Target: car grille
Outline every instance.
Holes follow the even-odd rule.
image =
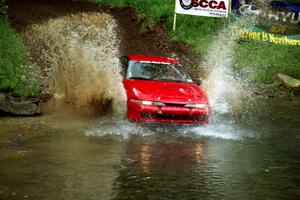
[[[182,104],[168,103],[163,103],[167,106],[174,107],[183,107],[187,104]]]
[[[208,117],[206,116],[199,116],[183,115],[174,115],[160,114],[156,114],[143,113],[142,112],[141,117],[145,119],[150,119],[167,120],[187,120],[200,121],[204,121],[208,120]]]

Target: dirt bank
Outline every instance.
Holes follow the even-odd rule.
[[[186,45],[173,42],[170,42],[170,38],[164,29],[163,25],[159,25],[152,30],[148,30],[145,32],[140,32],[140,23],[137,19],[136,14],[134,9],[130,7],[122,8],[114,8],[102,5],[96,5],[85,1],[51,0],[11,0],[8,2],[9,6],[9,15],[12,25],[18,32],[22,32],[30,25],[43,22],[51,18],[56,18],[71,14],[82,12],[88,12],[92,11],[108,13],[115,17],[118,22],[120,30],[119,35],[121,41],[120,54],[124,55],[129,53],[148,54],[152,54],[166,56],[170,56],[173,52],[182,60],[183,64],[189,68],[197,63],[195,57],[196,57],[191,48]]]

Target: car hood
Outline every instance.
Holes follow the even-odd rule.
[[[123,82],[126,90],[128,98],[135,98],[145,100],[154,101],[158,101],[168,103],[208,103],[207,95],[205,93],[200,87],[193,83],[177,82],[165,82],[159,81],[137,80],[126,80]]]

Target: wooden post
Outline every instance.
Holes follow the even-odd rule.
[[[176,29],[176,21],[177,15],[175,11],[174,14],[174,18],[173,27],[173,31],[177,30]]]
[[[175,4],[174,15],[173,27],[173,31],[177,30],[176,29],[176,23],[177,17],[176,10],[176,6],[177,0],[175,0]]]
[[[232,2],[233,1],[229,0],[229,6],[228,11],[228,15],[230,15],[232,11]]]
[[[228,7],[229,5],[228,10],[228,15],[226,21],[227,21],[227,25],[229,25],[231,21],[231,17],[232,7],[232,0],[229,0],[228,3],[229,4]]]

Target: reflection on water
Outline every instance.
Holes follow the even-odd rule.
[[[58,101],[50,102],[44,106],[45,113],[42,117],[30,118],[0,118],[0,199],[143,199],[284,199],[300,199],[300,189],[300,136],[299,132],[300,108],[300,100],[288,101],[275,100],[262,100],[248,108],[246,113],[236,118],[228,116],[214,116],[211,124],[205,127],[180,127],[174,126],[146,127],[120,120],[108,115],[102,116],[92,108],[76,106]]]
[[[202,156],[201,152],[203,141],[193,141],[193,139],[184,137],[180,137],[171,142],[165,141],[159,141],[152,143],[147,143],[140,138],[131,139],[126,146],[126,152],[122,163],[123,167],[119,169],[119,174],[114,183],[114,191],[115,191],[113,199],[195,199],[206,196],[207,192],[205,188],[205,180],[201,172],[202,164],[201,162]]]

